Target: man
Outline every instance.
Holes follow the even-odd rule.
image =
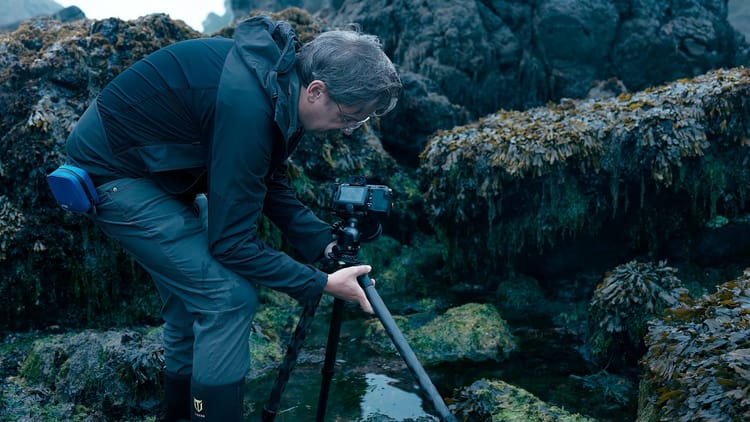
[[[94,180],[100,200],[91,218],[102,231],[118,241],[151,275],[163,302],[165,354],[165,397],[168,420],[241,421],[244,378],[249,367],[249,327],[256,310],[258,285],[281,291],[303,303],[315,300],[323,292],[344,300],[357,302],[367,313],[373,311],[355,278],[371,270],[367,265],[344,268],[329,275],[269,247],[257,238],[257,223],[262,212],[281,229],[304,261],[313,262],[332,246],[332,229],[297,200],[287,183],[285,162],[305,131],[341,130],[348,135],[373,115],[378,116],[393,110],[402,86],[396,72],[376,37],[352,31],[329,31],[300,47],[290,25],[261,15],[237,24],[234,39],[205,38],[179,42],[145,57],[113,80],[83,115],[66,142],[69,162],[86,170]],[[207,212],[196,213],[193,200],[200,193],[207,193]]]

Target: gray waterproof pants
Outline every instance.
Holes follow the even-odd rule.
[[[225,385],[243,380],[249,366],[249,330],[258,304],[257,287],[227,269],[214,259],[209,252],[205,222],[206,215],[205,198],[198,197],[201,210],[165,192],[150,180],[144,178],[132,179],[124,178],[104,183],[96,189],[101,201],[92,219],[103,232],[120,243],[151,275],[163,302],[164,335],[166,370],[174,374],[185,375],[192,374],[193,379],[203,385]]]

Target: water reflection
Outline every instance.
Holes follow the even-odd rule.
[[[404,367],[403,371],[386,375],[353,371],[343,374],[334,376],[328,398],[325,420],[341,422],[371,421],[412,421],[427,422],[440,420],[424,411],[423,402],[418,393],[419,389]],[[315,420],[320,390],[320,368],[314,365],[302,364],[295,370],[284,392],[279,410],[275,422],[294,422]],[[252,410],[246,421],[260,421],[261,412],[273,384],[273,379],[267,378],[248,385],[246,400]]]
[[[424,418],[421,420],[439,420],[425,412],[422,408],[422,400],[417,394],[403,390],[395,386],[396,380],[385,375],[373,374],[369,373],[365,375],[367,387],[360,404],[363,420],[373,416],[384,416],[399,421],[410,419]]]

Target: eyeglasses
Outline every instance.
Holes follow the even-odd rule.
[[[370,119],[370,116],[368,116],[362,120],[358,120],[355,118],[347,115],[342,109],[338,102],[334,101],[339,111],[339,116],[341,120],[344,125],[343,131],[348,134],[349,134],[360,127]]]

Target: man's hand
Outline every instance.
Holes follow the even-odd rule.
[[[369,314],[373,314],[374,312],[366,296],[364,291],[360,286],[357,280],[358,276],[369,273],[372,268],[368,265],[360,265],[358,266],[346,267],[328,275],[328,282],[322,291],[333,296],[336,298],[351,302],[358,302],[362,309]],[[371,280],[374,286],[375,280]]]

